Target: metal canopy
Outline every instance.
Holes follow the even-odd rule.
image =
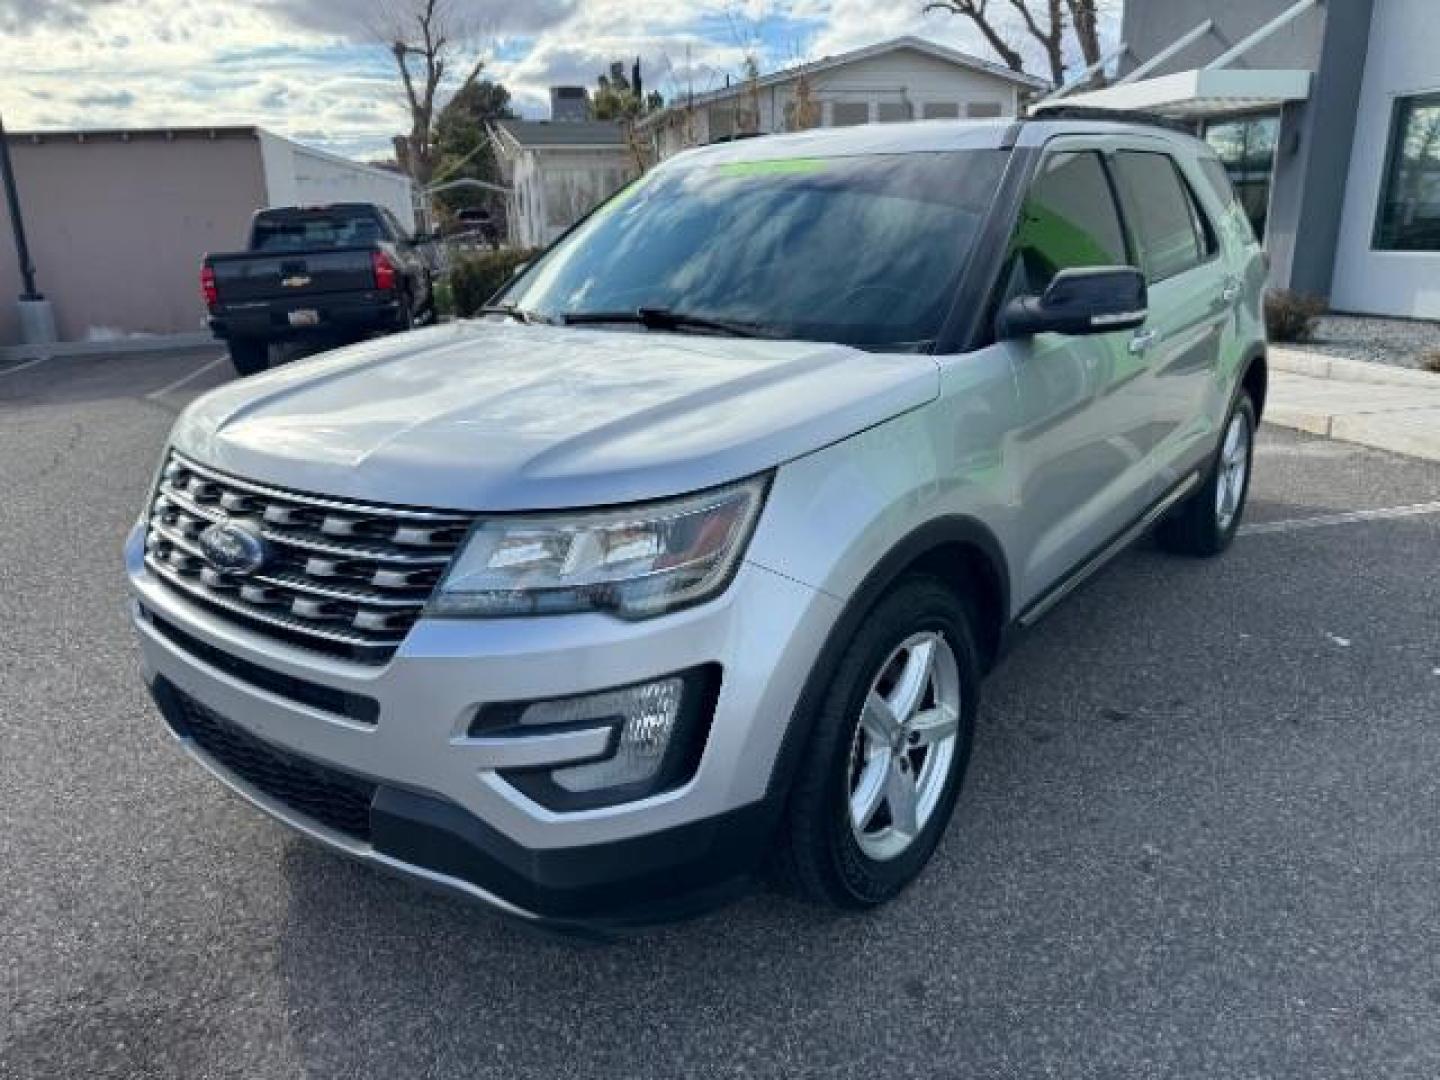
[[[1203,117],[1276,107],[1287,102],[1306,100],[1309,96],[1312,73],[1306,70],[1238,70],[1209,68],[1176,73],[1071,96],[1067,101],[1071,104],[1117,109],[1144,110],[1182,118]]]

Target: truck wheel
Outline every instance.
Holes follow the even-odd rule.
[[[967,607],[954,591],[933,577],[906,577],[877,603],[849,642],[813,718],[810,739],[791,793],[773,860],[782,884],[811,900],[839,908],[865,909],[890,900],[915,878],[929,861],[950,819],[968,762],[978,706],[980,667]]]
[[[244,377],[264,371],[269,367],[269,358],[270,348],[267,342],[249,339],[236,339],[229,342],[229,352],[232,364],[238,375]]]
[[[1173,553],[1201,557],[1217,556],[1228,548],[1238,529],[1249,490],[1256,422],[1254,406],[1248,394],[1242,392],[1231,411],[1210,470],[1196,491],[1172,511],[1159,527],[1157,537],[1161,547]]]

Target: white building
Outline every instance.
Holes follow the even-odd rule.
[[[507,212],[510,244],[524,248],[547,245],[583,215],[638,174],[641,166],[617,123],[597,121],[539,121],[507,120],[494,123],[491,130],[505,184],[509,189]]]
[[[754,81],[699,94],[645,117],[637,125],[637,135],[644,139],[656,161],[688,148],[749,131],[768,133],[811,127],[827,127],[919,119],[1017,116],[1023,99],[1049,85],[1042,80],[922,39],[906,36],[765,75]],[[808,108],[796,102],[808,98]]]

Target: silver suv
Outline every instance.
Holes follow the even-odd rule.
[[[603,205],[516,277],[485,316],[349,348],[211,392],[180,417],[125,556],[148,680],[169,727],[192,756],[261,809],[335,849],[533,920],[612,927],[679,915],[721,898],[763,866],[818,902],[859,909],[889,900],[924,868],[949,821],[970,755],[981,680],[1014,638],[1130,540],[1153,527],[1173,551],[1206,557],[1225,550],[1240,521],[1267,378],[1259,301],[1265,264],[1218,161],[1201,142],[1154,125],[1074,118],[1008,123],[916,123],[775,136],[694,150],[662,164]]]

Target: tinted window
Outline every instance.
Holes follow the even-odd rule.
[[[685,314],[757,324],[781,336],[880,348],[919,347],[938,336],[977,230],[997,189],[1007,155],[1004,151],[977,151],[665,165],[649,173],[595,213],[533,266],[506,294],[506,300],[555,320],[569,313],[629,311],[642,307],[668,308]]]
[[[1398,100],[1396,104],[1389,159],[1382,193],[1374,247],[1381,249],[1425,251],[1440,251],[1440,93]]]
[[[1257,237],[1264,237],[1267,216],[1275,149],[1279,131],[1279,117],[1274,113],[1213,122],[1206,127],[1205,138],[1218,155]]]
[[[1205,258],[1194,209],[1176,168],[1168,154],[1126,151],[1116,155],[1117,170],[1129,195],[1129,205],[1148,279],[1153,282],[1163,281],[1199,264]]]
[[[291,210],[262,214],[254,222],[250,249],[257,251],[295,251],[363,245],[382,239],[380,223],[372,210],[359,208],[352,210],[333,208],[313,211]]]
[[[1099,156],[1092,152],[1054,154],[1044,161],[1026,199],[1012,244],[1014,259],[1011,293],[1041,293],[1057,272],[1063,269],[1129,264],[1125,240],[1112,192]]]

